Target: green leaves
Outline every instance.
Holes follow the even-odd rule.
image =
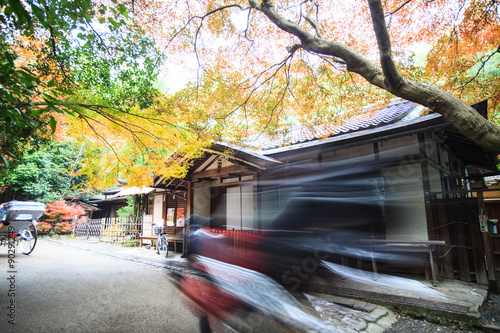
[[[153,85],[163,58],[155,44],[133,21],[129,15],[127,5],[113,2],[107,5],[97,5],[90,0],[25,0],[0,0],[0,5],[3,9],[0,15],[0,111],[0,173],[4,172],[18,160],[27,146],[35,147],[46,142],[57,129],[57,114],[97,116],[84,108],[86,104],[99,104],[103,112],[125,111],[138,107],[142,108],[152,106],[157,92]]]
[[[146,37],[143,31],[137,28],[132,29],[121,27],[120,23],[109,18],[114,24],[112,29],[106,30],[106,26],[102,27],[99,35],[94,38],[87,38],[85,44],[81,45],[72,44],[65,50],[66,62],[72,69],[72,79],[79,83],[79,87],[86,96],[94,96],[106,102],[115,107],[126,109],[136,106],[146,108],[152,105],[153,99],[157,92],[154,86],[158,74],[157,66],[162,63],[163,56],[156,48],[153,40]],[[79,38],[85,38],[81,32]]]
[[[44,27],[48,27],[48,23],[45,11],[33,3],[31,1],[31,8],[34,15],[38,20]]]
[[[52,202],[62,198],[63,194],[69,194],[74,191],[80,185],[84,179],[73,175],[69,172],[74,168],[78,153],[78,147],[72,143],[55,143],[44,146],[40,149],[36,150],[32,149],[27,150],[15,168],[5,176],[0,175],[0,184],[7,184],[11,186],[12,195],[21,200],[34,200],[46,202]]]
[[[40,79],[29,68],[25,67],[17,68],[15,65],[16,56],[10,49],[0,48],[0,85],[0,108],[2,111],[0,114],[0,153],[5,167],[9,167],[8,158],[16,159],[22,152],[22,147],[28,143],[36,145],[45,141],[46,137],[39,130],[45,126],[46,120],[42,116],[43,110],[40,110],[35,107],[35,101],[42,96],[40,89],[43,85]]]
[[[53,133],[54,133],[56,129],[57,121],[51,114],[50,116],[50,125],[52,132]]]
[[[28,12],[24,7],[21,1],[11,0],[0,0],[0,7],[4,7],[4,15],[8,18],[13,20],[14,26],[18,29],[29,29],[32,27],[32,23],[31,16]],[[1,21],[5,22],[3,18]]]

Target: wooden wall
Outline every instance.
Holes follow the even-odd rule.
[[[430,240],[444,240],[447,245],[436,247],[435,254],[435,258],[438,265],[439,273],[441,277],[484,284],[488,284],[487,272],[484,262],[484,249],[478,219],[479,212],[477,198],[464,198],[460,200],[456,199],[438,199],[430,200],[428,207],[430,214],[430,219],[428,220],[429,236]]]

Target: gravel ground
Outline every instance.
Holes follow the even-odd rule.
[[[432,323],[425,320],[416,319],[408,317],[400,316],[397,322],[393,324],[390,328],[384,331],[384,333],[415,332],[429,333],[433,332],[454,333],[467,333],[490,332],[500,332],[500,295],[496,294],[490,294],[482,309],[483,329],[465,329],[457,325],[449,324],[451,325],[444,325]],[[498,327],[495,329],[490,326]]]
[[[400,317],[398,321],[383,333],[417,332],[428,333],[434,332],[455,333],[483,332],[480,330],[464,330],[459,327],[454,325],[447,326],[426,322],[428,321],[415,319],[404,317]]]
[[[490,325],[499,326],[499,333],[500,331],[500,295],[496,294],[492,295],[490,294],[482,312],[483,322],[484,325]]]

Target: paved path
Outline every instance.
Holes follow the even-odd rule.
[[[184,261],[179,254],[170,254],[168,258],[159,257],[153,249],[139,248],[125,248],[89,241],[66,238],[62,239],[41,239],[30,256],[16,255],[14,269],[8,268],[8,249],[0,246],[0,321],[0,332],[199,332],[197,318],[185,307],[166,275],[173,268],[172,264]],[[332,331],[382,333],[395,323],[397,316],[391,311],[384,307],[348,298],[316,293],[305,294],[302,302],[307,302],[316,311],[315,315],[332,328]],[[10,319],[15,319],[15,326],[8,324]],[[8,290],[14,288],[14,294],[9,296]],[[16,308],[8,309],[12,301]],[[14,279],[8,280],[12,274]]]
[[[8,247],[0,247],[0,332],[198,332],[198,320],[182,303],[174,286],[168,281],[167,276],[161,268],[162,264],[147,264],[138,260],[133,261],[100,254],[100,250],[89,243],[83,247],[77,242],[70,243],[40,240],[32,254],[28,256],[16,253],[14,266],[10,268],[8,264]]]
[[[382,332],[396,321],[396,316],[390,311],[383,307],[363,302],[322,294],[308,294],[303,298],[317,311],[316,315],[323,321],[332,327],[332,331],[351,332]],[[115,264],[127,262],[136,266],[144,267],[148,273],[152,270],[164,277],[174,267],[178,270],[177,265],[173,266],[171,264],[184,261],[179,254],[170,253],[168,259],[158,256],[154,250],[143,248],[124,248],[90,241],[68,238],[58,239],[42,240],[46,243],[70,251],[99,257],[99,261],[112,260]],[[169,326],[168,332],[197,332],[197,323],[188,325]],[[142,298],[136,300],[137,307],[149,308],[151,301],[145,301],[146,307],[140,302],[144,302]],[[171,288],[170,283],[164,278],[164,283],[160,282],[156,285],[167,289]],[[121,275],[118,270],[114,275],[111,271],[107,274],[109,279],[118,279],[117,273]],[[141,292],[152,295],[153,291],[148,288],[140,288],[149,290]],[[162,312],[157,311],[150,311],[156,316]],[[132,290],[137,285],[129,283]],[[34,257],[38,249],[38,245],[33,253]]]
[[[430,324],[422,320],[411,320],[411,327],[402,324],[411,319],[401,319],[395,324],[397,315],[383,307],[350,298],[345,295],[335,296],[328,294],[311,293],[302,299],[316,310],[316,315],[324,321],[342,332],[392,332],[399,331],[430,332],[434,331],[449,332],[457,332],[454,326],[446,327]],[[179,254],[170,254],[168,258],[159,257],[154,250],[144,248],[124,248],[101,243],[70,238],[44,240],[44,242],[83,254],[97,256],[102,260],[106,259],[141,267],[145,271],[156,271],[161,277],[158,285],[170,291],[171,285],[165,278],[166,274],[173,269],[182,270],[178,265],[172,265],[183,261]],[[436,290],[450,296],[445,302],[467,307],[470,311],[476,313],[479,305],[485,300],[485,290],[478,285],[446,280],[441,282]],[[187,325],[181,325],[177,323],[169,324],[166,330],[160,326],[165,332],[198,332],[196,318],[192,318],[188,313],[183,314],[190,318]],[[487,323],[489,327],[483,326],[484,331],[500,331],[492,325],[499,322],[500,302],[495,298],[489,311]],[[333,282],[333,286],[353,288],[357,285],[345,280]],[[7,259],[7,248],[3,253],[0,247],[0,269],[4,269],[3,258]],[[145,291],[146,298],[151,298],[152,288]],[[118,278],[111,271],[106,274],[111,279]],[[379,288],[370,287],[369,291],[385,292]],[[386,294],[394,296],[396,293],[394,289],[390,289]],[[0,294],[0,308],[5,303]],[[32,256],[36,256],[39,249],[38,245]],[[134,330],[135,326],[130,326],[131,331],[141,332],[141,330]],[[128,282],[131,288],[136,288],[132,282]],[[155,316],[163,310],[154,310]],[[144,308],[143,303],[138,303],[138,307]],[[138,298],[137,302],[144,302],[143,298]],[[148,309],[151,301],[146,301]],[[149,279],[149,273],[145,279]],[[402,292],[404,296],[410,296]],[[484,329],[491,327],[495,329]],[[125,332],[130,327],[126,327]],[[153,326],[151,331],[155,331]],[[266,329],[262,333],[267,333]]]

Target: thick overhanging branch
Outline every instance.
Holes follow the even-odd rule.
[[[366,58],[345,45],[335,42],[326,40],[313,35],[296,23],[286,19],[277,12],[271,0],[262,0],[262,4],[255,0],[249,0],[250,5],[261,12],[280,29],[297,37],[301,41],[290,48],[293,52],[300,45],[304,50],[321,55],[332,56],[334,60],[341,59],[346,65],[348,71],[359,74],[370,83],[395,95],[430,108],[446,117],[459,131],[479,146],[484,148],[493,153],[500,153],[500,128],[479,115],[476,111],[452,94],[435,86],[406,79],[398,72],[392,58],[390,40],[385,21],[381,0],[369,0],[373,23],[379,47],[382,70]]]
[[[380,0],[369,0],[369,5],[374,29],[378,44],[380,55],[380,59],[383,71],[388,84],[394,89],[399,89],[404,82],[404,78],[399,73],[394,63],[392,56],[390,37],[386,26],[382,4]]]
[[[270,0],[263,0],[261,5],[255,0],[249,0],[250,5],[257,10],[261,11],[272,22],[281,29],[299,38],[300,42],[289,47],[291,51],[296,50],[299,46],[305,50],[317,54],[331,56],[334,61],[341,64],[346,65],[348,70],[361,75],[372,84],[386,90],[389,89],[382,71],[367,59],[350,48],[340,43],[326,40],[313,35],[296,23],[285,18],[278,13]]]
[[[282,30],[296,36],[301,40],[303,44],[307,44],[311,42],[315,37],[306,30],[296,23],[286,19],[279,14],[276,10],[272,1],[268,0],[263,0],[260,5],[256,0],[249,0],[252,7],[260,11],[264,14],[276,25]]]
[[[292,54],[298,50],[299,49],[303,48],[302,44],[300,43],[296,43],[292,45],[287,47],[287,51]]]

